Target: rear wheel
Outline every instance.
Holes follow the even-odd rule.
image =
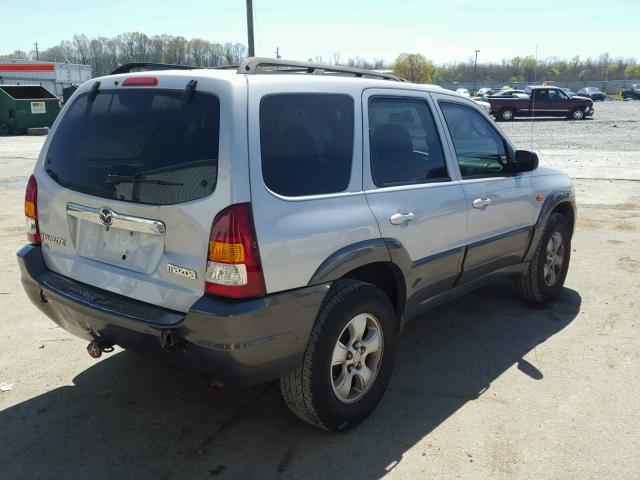
[[[500,111],[500,119],[504,121],[509,121],[513,120],[514,116],[514,112],[511,108],[506,108]]]
[[[570,262],[571,244],[570,226],[565,216],[554,212],[550,218],[525,275],[513,280],[513,289],[516,296],[526,301],[537,303],[544,303],[556,297],[562,290]]]
[[[397,335],[396,315],[388,298],[382,290],[370,284],[352,280],[342,280],[333,287],[324,302],[313,329],[301,364],[294,370],[280,379],[281,392],[289,408],[302,420],[327,430],[342,431],[354,427],[368,417],[380,401],[390,379],[395,359]]]

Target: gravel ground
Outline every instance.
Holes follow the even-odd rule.
[[[548,164],[566,169],[576,180],[580,216],[573,242],[572,263],[563,294],[551,305],[533,308],[512,298],[507,282],[492,285],[433,311],[409,325],[402,340],[391,387],[373,416],[361,426],[344,434],[323,433],[296,420],[286,409],[274,384],[243,390],[211,390],[196,376],[167,368],[119,349],[96,362],[87,356],[84,343],[54,325],[27,302],[19,282],[14,254],[24,242],[22,204],[24,183],[44,138],[0,137],[0,318],[0,382],[14,384],[10,391],[0,391],[0,479],[36,478],[148,479],[251,478],[357,478],[618,479],[638,479],[640,442],[640,338],[637,312],[640,299],[640,102],[598,102],[594,119],[579,122],[560,120],[534,122],[534,147]],[[530,148],[530,121],[500,124],[520,148]]]

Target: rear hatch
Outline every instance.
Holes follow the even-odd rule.
[[[163,74],[148,86],[122,87],[118,81],[110,82],[115,88],[101,88],[95,96],[90,90],[78,94],[65,110],[43,151],[36,172],[38,183],[38,210],[45,262],[54,271],[90,285],[173,310],[186,311],[203,294],[207,252],[211,223],[215,214],[230,203],[229,188],[218,188],[221,113],[220,96],[211,91],[189,91],[189,77]]]

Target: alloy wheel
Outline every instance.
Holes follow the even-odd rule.
[[[564,244],[562,234],[556,230],[551,236],[547,244],[544,268],[544,280],[548,287],[553,287],[557,282],[561,274],[564,262]]]
[[[361,313],[352,318],[344,328],[338,338],[333,351],[330,369],[331,380],[334,393],[340,401],[347,404],[356,402],[364,396],[374,383],[381,365],[383,349],[383,334],[381,326],[376,317],[368,313]]]

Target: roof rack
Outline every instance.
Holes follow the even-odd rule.
[[[246,74],[272,74],[293,73],[322,74],[350,75],[361,78],[373,78],[403,82],[408,82],[404,78],[391,74],[379,72],[373,70],[324,64],[313,63],[260,57],[249,57],[238,66],[237,73]]]

